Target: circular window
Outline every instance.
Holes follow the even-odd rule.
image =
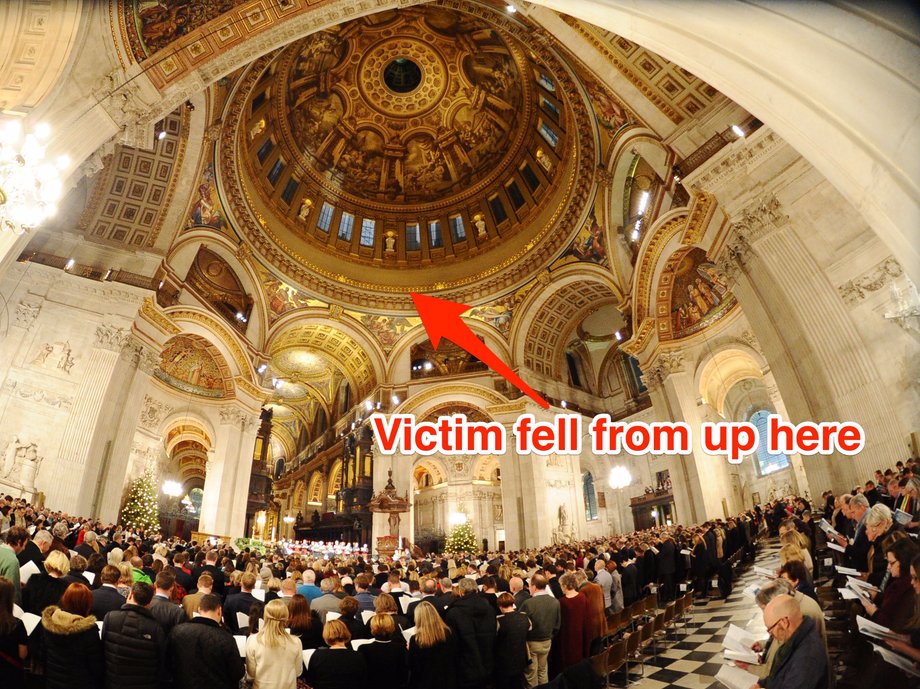
[[[408,93],[413,91],[420,85],[422,78],[421,68],[414,62],[407,58],[397,58],[388,63],[384,69],[383,76],[384,82],[388,88],[397,93]]]

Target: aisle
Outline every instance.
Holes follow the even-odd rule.
[[[666,650],[659,650],[657,656],[646,661],[644,675],[641,680],[638,666],[635,673],[630,669],[631,687],[638,689],[664,689],[670,687],[678,687],[682,689],[700,689],[723,686],[714,679],[723,663],[721,643],[730,623],[745,628],[755,614],[760,616],[761,612],[752,598],[742,592],[751,583],[764,581],[762,577],[754,573],[752,566],[748,566],[742,575],[734,582],[732,594],[725,600],[715,600],[706,604],[694,603],[685,636],[682,628],[676,642],[668,642]],[[772,541],[760,548],[755,562],[759,565],[776,559],[779,547],[777,541]],[[615,678],[618,685],[622,686],[623,674],[619,673]]]

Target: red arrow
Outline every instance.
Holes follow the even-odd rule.
[[[470,306],[419,294],[410,293],[433,347],[437,349],[442,338],[446,338],[478,359],[518,388],[545,409],[549,409],[549,403],[528,386],[520,377],[478,338],[461,318],[461,314],[469,310]]]

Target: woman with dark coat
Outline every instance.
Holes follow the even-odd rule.
[[[348,629],[352,639],[369,639],[371,635],[367,625],[360,619],[355,618],[360,608],[358,602],[354,597],[348,596],[341,600],[339,607],[340,615],[340,620]]]
[[[42,624],[44,635],[45,661],[45,689],[69,689],[76,687],[91,689],[102,688],[104,679],[103,650],[96,619],[91,613],[93,602],[92,592],[85,584],[70,583],[60,600],[60,607],[53,605],[46,607],[42,614]]]
[[[372,643],[365,643],[357,649],[366,662],[368,677],[374,678],[374,688],[379,689],[406,689],[408,681],[408,656],[406,644],[402,636],[398,632],[392,615],[376,615],[370,619],[369,628],[374,640]]]
[[[886,586],[875,603],[863,603],[864,608],[873,621],[898,633],[908,631],[909,623],[915,608],[915,592],[911,582],[910,563],[920,550],[910,538],[893,541],[885,551],[890,578]]]
[[[509,593],[500,593],[497,599],[500,613],[497,617],[498,630],[496,636],[494,656],[496,660],[495,667],[495,689],[523,689],[525,679],[524,675],[528,662],[527,635],[532,626],[530,619],[527,614],[515,611],[514,597]]]
[[[310,604],[306,597],[300,594],[296,594],[289,599],[288,607],[290,615],[289,620],[289,626],[291,634],[300,638],[303,650],[315,649],[324,645],[322,634],[323,626],[316,612],[312,611]]]
[[[28,586],[24,589],[23,604],[25,611],[41,616],[45,608],[51,605],[57,605],[61,597],[71,582],[66,578],[70,570],[69,558],[58,551],[52,550],[48,554],[44,563],[45,571],[33,576],[29,579]]]
[[[414,617],[416,624],[416,632],[408,642],[409,689],[455,689],[457,685],[458,646],[455,637],[450,628],[446,625],[433,605],[423,600],[414,608]]]

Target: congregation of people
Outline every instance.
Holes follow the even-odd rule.
[[[892,631],[884,643],[911,663],[920,661],[920,550],[914,538],[920,525],[920,480],[911,461],[844,495],[823,494],[820,506],[798,497],[775,501],[735,516],[694,526],[668,525],[597,540],[513,552],[449,553],[382,561],[360,552],[320,557],[287,549],[237,552],[220,542],[189,542],[37,508],[8,496],[0,500],[0,687],[174,688],[337,689],[510,689],[602,686],[607,680],[606,650],[636,631],[636,615],[673,605],[677,598],[728,598],[740,564],[754,562],[758,543],[771,536],[780,539],[779,566],[755,593],[769,640],[757,646],[763,662],[746,666],[763,689],[820,689],[847,686],[849,666],[874,668],[857,683],[860,688],[910,686],[907,674],[881,658],[855,629],[857,613]],[[839,600],[839,574],[830,562],[856,570],[869,592],[866,600]],[[29,634],[17,610],[39,616],[40,622]]]

